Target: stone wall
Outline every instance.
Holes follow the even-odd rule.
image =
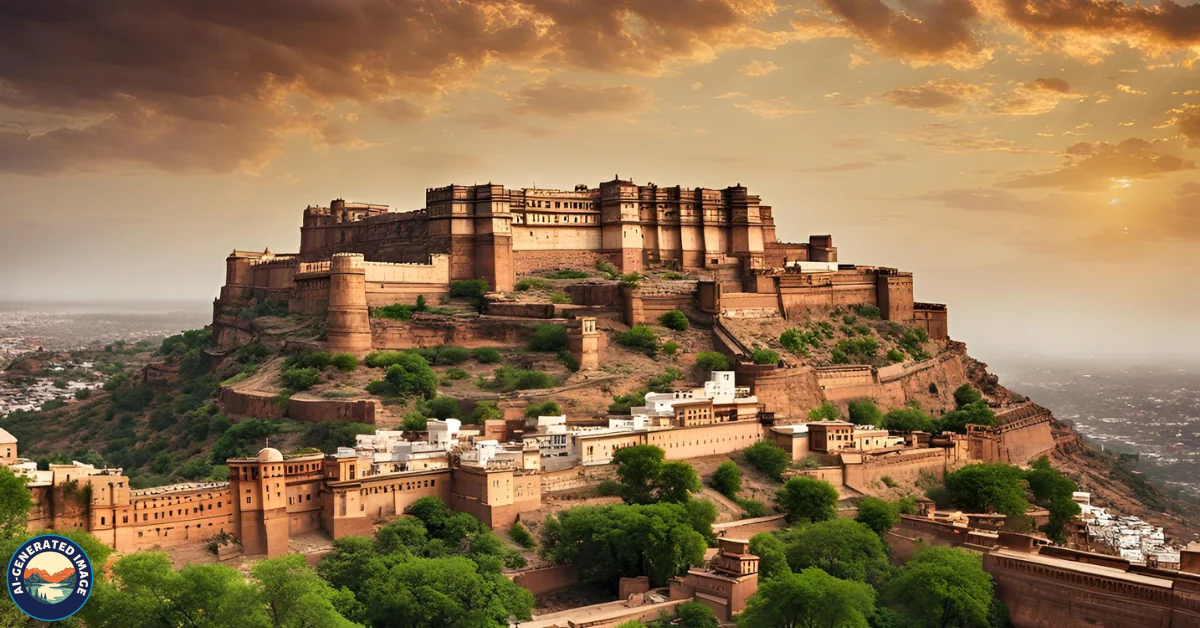
[[[611,465],[603,466],[576,466],[556,471],[542,472],[540,476],[543,494],[547,493],[573,490],[594,485],[606,479],[611,479],[615,477],[615,467]]]
[[[375,425],[376,404],[370,400],[305,399],[293,397],[287,402],[286,416],[294,420],[312,423],[318,423],[332,421],[347,421]]]
[[[277,403],[277,395],[270,393],[255,391],[238,391],[231,387],[221,387],[218,397],[219,402],[224,413],[232,417],[264,419],[281,418],[285,416],[285,407]]]
[[[536,325],[553,321],[482,317],[464,318],[435,315],[418,314],[408,321],[378,318],[371,318],[372,342],[375,349],[406,349],[452,345],[468,347],[498,346],[521,347],[528,343],[529,334]]]
[[[578,567],[574,565],[561,565],[550,567],[520,572],[511,576],[514,583],[526,589],[536,596],[557,591],[571,587],[579,583],[580,579]]]

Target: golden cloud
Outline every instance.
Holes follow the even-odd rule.
[[[1138,138],[1131,138],[1116,144],[1101,142],[1092,143],[1082,142],[1068,147],[1062,154],[1063,162],[1059,167],[1048,170],[1021,173],[999,183],[999,187],[1020,188],[1055,187],[1066,190],[1081,191],[1109,188],[1113,180],[1152,179],[1170,173],[1197,169],[1195,163],[1163,151],[1156,143]]]
[[[554,79],[548,79],[524,87],[510,97],[514,103],[511,109],[514,114],[562,118],[581,116],[618,116],[635,114],[646,110],[651,104],[651,93],[644,88],[626,85],[600,87],[563,83]]]
[[[944,78],[930,81],[922,85],[892,89],[882,93],[879,98],[884,101],[899,107],[926,111],[939,112],[958,110],[972,102],[981,100],[989,96],[990,92],[986,87],[964,83],[956,79]]]
[[[768,75],[783,68],[774,63],[769,61],[765,62],[755,60],[740,67],[739,70],[742,74],[753,77],[760,77]]]

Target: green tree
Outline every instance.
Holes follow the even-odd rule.
[[[411,431],[425,431],[428,426],[428,418],[419,411],[414,411],[404,415],[402,422],[404,430]]]
[[[712,478],[712,485],[718,492],[728,497],[733,498],[741,489],[741,473],[738,465],[729,459],[718,466]]]
[[[889,430],[906,432],[919,431],[932,432],[935,428],[934,419],[918,408],[912,406],[888,411],[883,418],[882,427]]]
[[[856,425],[881,426],[883,422],[883,414],[876,404],[872,400],[866,399],[861,399],[848,402],[848,414],[849,420]]]
[[[478,401],[475,405],[470,415],[468,422],[473,424],[482,425],[486,420],[501,419],[504,417],[504,411],[498,408],[495,402],[491,401]]]
[[[769,441],[760,441],[744,450],[743,454],[748,462],[761,472],[775,479],[781,479],[783,473],[791,463],[791,455],[785,450]]]
[[[975,403],[984,402],[982,394],[969,383],[964,383],[954,390],[953,395],[957,408],[961,409],[968,405]]]
[[[509,528],[509,535],[517,544],[526,549],[533,549],[536,545],[536,540],[525,525],[521,521],[517,521]]]
[[[770,349],[760,347],[754,349],[751,354],[751,358],[754,364],[759,365],[769,365],[778,363],[780,358],[778,353]]]
[[[662,315],[659,320],[660,324],[669,329],[676,331],[683,331],[687,330],[689,325],[687,317],[682,311],[676,309],[667,312]]]
[[[819,406],[809,411],[808,416],[810,421],[815,421],[830,420],[828,421],[839,420],[841,417],[840,412],[837,407],[832,402],[826,401]]]
[[[246,419],[232,426],[213,444],[211,458],[212,464],[224,464],[227,459],[249,457],[253,455],[263,447],[266,438],[281,431],[281,427],[278,422],[253,419]]]
[[[706,351],[698,353],[695,357],[695,362],[701,369],[711,371],[726,371],[730,370],[731,366],[729,359],[723,354],[715,351]]]
[[[991,577],[983,570],[981,557],[955,548],[933,547],[919,552],[902,567],[886,588],[884,598],[887,604],[898,611],[914,625],[944,628],[983,628],[987,626],[993,598],[993,585]]]
[[[970,403],[942,416],[938,423],[938,430],[966,434],[966,425],[976,425],[991,426],[995,425],[994,413],[984,402],[980,401]]]
[[[719,622],[711,609],[707,606],[699,602],[692,601],[681,604],[676,608],[677,619],[674,625],[684,628],[718,628]]]
[[[11,539],[18,535],[23,534],[26,530],[28,515],[33,503],[31,493],[26,484],[25,478],[18,477],[6,466],[0,466],[0,539]]]
[[[655,497],[658,501],[674,503],[685,503],[690,499],[691,493],[699,492],[702,488],[698,473],[692,465],[681,461],[673,461],[662,464],[658,476],[653,483],[655,490]]]
[[[481,348],[471,350],[471,357],[475,358],[475,361],[481,364],[494,364],[500,361],[500,352],[490,347],[479,347]]]
[[[498,572],[481,570],[479,565],[465,557],[455,556],[440,558],[411,557],[393,562],[385,569],[376,570],[366,578],[357,597],[366,609],[367,620],[376,628],[507,628],[510,617],[528,621],[534,602],[533,595]]]
[[[864,497],[858,504],[858,512],[854,521],[864,524],[881,537],[894,527],[899,521],[899,511],[897,505],[888,502],[874,497]]]
[[[440,395],[421,401],[417,404],[417,409],[423,414],[429,417],[443,420],[456,417],[460,415],[460,406],[458,400],[444,395]]]
[[[308,368],[294,368],[284,371],[281,377],[281,384],[286,388],[297,392],[308,390],[318,383],[320,379],[320,372],[315,368],[310,367]]]
[[[658,337],[654,330],[647,325],[639,324],[632,327],[628,331],[617,334],[617,341],[624,346],[640,351],[652,357],[658,352]]]
[[[535,351],[557,352],[566,349],[568,345],[567,332],[565,326],[553,324],[538,324],[530,336],[530,348]]]
[[[637,445],[620,449],[613,455],[613,462],[618,465],[617,476],[622,485],[622,499],[629,504],[646,504],[652,502],[656,483],[662,470],[665,455],[662,449],[653,445]]]
[[[805,476],[790,478],[777,495],[777,501],[784,510],[789,522],[806,521],[817,522],[833,519],[837,512],[836,503],[838,499],[837,489],[827,481]]]
[[[998,512],[1012,517],[1024,515],[1029,508],[1029,504],[1025,498],[1028,486],[1021,468],[1003,463],[998,462],[968,465],[945,476],[945,486],[950,497],[954,503],[967,512],[984,513]]]
[[[340,370],[346,372],[351,372],[356,370],[359,365],[359,360],[355,355],[347,353],[340,353],[332,356],[331,363]]]
[[[335,607],[334,601],[339,598],[339,593],[315,573],[301,554],[289,554],[282,557],[261,561],[251,569],[251,576],[255,582],[260,602],[265,608],[271,626],[275,628],[352,628],[359,625],[344,618]]]
[[[552,400],[547,400],[539,403],[532,403],[526,407],[524,414],[526,418],[535,418],[541,416],[558,416],[563,413],[559,404]]]
[[[332,454],[340,447],[352,447],[356,444],[357,436],[363,434],[371,434],[375,429],[373,425],[347,421],[329,421],[308,426],[302,434],[300,441],[303,446],[316,448],[325,453]]]
[[[393,387],[397,394],[404,395],[419,395],[427,398],[434,397],[437,391],[437,376],[426,360],[416,353],[404,352],[386,369],[384,380]]]
[[[449,295],[453,298],[460,298],[469,299],[477,302],[482,300],[482,298],[489,288],[487,281],[482,279],[474,279],[470,280],[461,280],[451,282],[449,288]]]
[[[847,519],[837,518],[790,530],[784,537],[788,563],[792,570],[798,572],[809,567],[817,567],[838,578],[875,583],[880,582],[889,570],[888,555],[883,541],[866,525]]]
[[[138,552],[123,557],[111,566],[112,581],[96,581],[91,599],[78,614],[90,628],[158,628],[162,626],[203,626],[215,628],[266,628],[272,625],[256,590],[238,571],[228,566],[211,564],[193,564],[175,572],[167,555],[161,552]]]
[[[784,574],[761,583],[757,593],[748,602],[744,611],[737,619],[737,628],[868,628],[868,618],[874,613],[875,591],[866,584],[836,578],[816,568],[810,568],[798,573]]]
[[[792,571],[787,561],[785,543],[777,536],[769,532],[762,532],[750,537],[749,552],[759,557],[759,572],[760,580],[772,578],[782,574],[791,574]]]
[[[1049,522],[1043,529],[1055,542],[1063,542],[1065,538],[1065,525],[1082,511],[1073,498],[1073,493],[1078,489],[1076,483],[1052,467],[1048,458],[1043,456],[1032,464],[1032,468],[1023,475],[1036,503],[1049,511]]]

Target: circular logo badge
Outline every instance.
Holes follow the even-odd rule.
[[[67,538],[55,535],[40,535],[32,538],[21,545],[11,559],[7,573],[7,584],[10,595],[18,608],[34,619],[49,622],[65,619],[80,610],[90,597],[93,583],[93,571],[91,561],[79,545]]]

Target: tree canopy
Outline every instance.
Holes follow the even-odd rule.
[[[792,570],[797,572],[810,567],[817,567],[836,577],[857,581],[880,582],[890,569],[887,551],[880,537],[865,525],[851,520],[838,518],[792,529],[783,538],[786,548],[787,561]]]
[[[689,463],[677,461],[664,462],[665,455],[662,449],[653,445],[637,445],[620,449],[613,455],[613,462],[618,465],[617,474],[621,484],[620,494],[625,502],[631,504],[646,504],[662,501],[677,503],[687,502],[692,492],[699,492],[702,488],[696,471]]]
[[[854,521],[864,524],[881,537],[899,522],[899,509],[897,505],[878,498],[865,497],[858,504],[858,512]]]
[[[744,456],[749,463],[763,473],[779,480],[782,474],[791,463],[791,455],[785,450],[769,441],[760,441],[744,450]]]
[[[1026,498],[1027,486],[1022,469],[1003,463],[997,463],[970,464],[945,476],[945,486],[952,500],[965,511],[980,513],[1002,513],[1009,516],[1023,515],[1030,508]]]
[[[790,478],[777,495],[777,500],[786,513],[788,522],[806,521],[819,522],[834,518],[837,512],[836,505],[838,498],[837,489],[827,481],[805,476]]]
[[[741,472],[737,464],[730,460],[727,460],[719,465],[713,475],[712,482],[713,487],[720,493],[728,497],[733,498],[741,489]]]
[[[25,532],[28,519],[28,513],[32,506],[32,497],[24,478],[18,477],[6,466],[0,466],[0,539],[10,539]]]
[[[991,577],[983,570],[981,557],[955,548],[933,547],[919,552],[902,567],[886,588],[885,597],[889,604],[914,625],[953,628],[982,628],[988,626],[989,612],[993,603],[993,585]]]
[[[869,585],[836,578],[818,568],[808,568],[799,573],[787,573],[761,582],[758,591],[748,602],[746,607],[737,619],[737,628],[868,628],[868,618],[873,614],[875,593]]]

